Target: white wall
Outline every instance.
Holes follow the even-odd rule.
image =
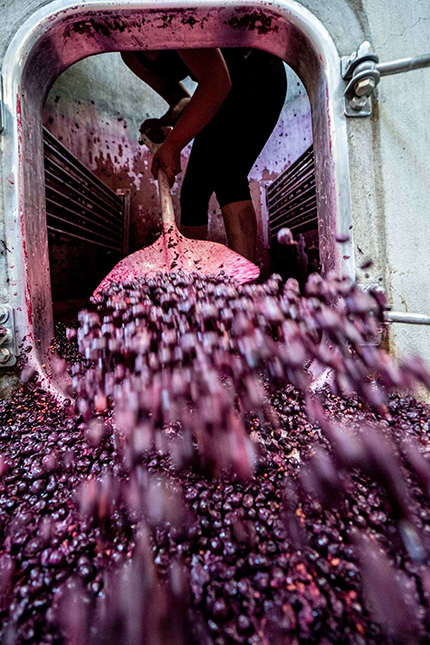
[[[380,152],[383,162],[380,169],[380,187],[385,217],[384,233],[386,254],[385,265],[385,281],[389,299],[395,310],[430,314],[430,68],[383,78],[379,84],[377,110]],[[382,60],[386,61],[430,52],[430,2],[381,0],[377,7],[373,1],[365,0],[365,6],[372,25],[372,39],[374,48]],[[400,353],[409,352],[424,354],[430,362],[430,326],[392,325],[391,342],[392,348]]]

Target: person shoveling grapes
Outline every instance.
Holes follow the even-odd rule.
[[[136,51],[123,53],[122,58],[129,68],[161,96],[170,105],[167,111],[160,119],[148,119],[142,123],[140,131],[148,134],[162,126],[173,127],[153,159],[152,170],[155,177],[159,167],[163,168],[172,186],[181,169],[180,156],[182,149],[194,139],[192,150],[181,188],[181,230],[185,236],[194,239],[207,239],[209,200],[214,192],[220,205],[230,248],[254,262],[256,239],[256,218],[248,183],[248,175],[277,122],[286,96],[286,77],[283,61],[263,50],[241,49],[203,49],[172,51]],[[191,97],[181,81],[190,76],[197,84],[197,88]]]

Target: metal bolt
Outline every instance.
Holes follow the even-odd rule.
[[[3,364],[9,361],[10,357],[11,357],[10,350],[4,347],[0,347],[0,364]]]
[[[366,107],[368,101],[368,97],[367,96],[357,97],[359,96],[354,96],[350,99],[349,104],[351,108],[352,109],[357,112],[361,111],[364,107]]]
[[[360,80],[354,85],[354,89],[356,96],[361,97],[366,96],[366,97],[371,95],[376,86],[376,80],[372,77],[367,77],[369,78],[364,78]]]
[[[2,345],[10,343],[12,337],[11,332],[11,330],[6,328],[6,327],[0,325],[0,345]]]
[[[6,307],[2,306],[0,306],[0,324],[4,324],[8,319],[9,315],[9,311]]]

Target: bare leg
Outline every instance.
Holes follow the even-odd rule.
[[[225,205],[222,209],[222,213],[230,248],[251,261],[255,261],[256,234],[257,230],[256,216],[254,208],[251,200],[244,200]]]
[[[208,225],[201,225],[199,226],[181,226],[180,228],[181,232],[186,238],[198,240],[207,240],[208,232]]]

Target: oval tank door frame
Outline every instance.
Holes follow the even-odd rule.
[[[124,51],[138,48],[167,49],[206,47],[251,47],[264,49],[282,58],[299,75],[305,86],[311,103],[316,172],[320,257],[324,273],[332,268],[354,276],[353,239],[340,249],[335,240],[335,233],[350,234],[351,215],[347,133],[343,105],[343,82],[340,73],[340,58],[333,42],[325,28],[311,12],[292,0],[267,3],[263,0],[207,0],[200,2],[181,1],[176,3],[124,0],[120,3],[112,0],[76,2],[69,0],[57,0],[36,11],[16,33],[7,50],[3,66],[4,102],[3,157],[3,174],[7,260],[8,304],[14,309],[17,345],[26,350],[30,364],[50,381],[49,350],[54,331],[51,299],[44,185],[43,144],[41,111],[48,91],[55,79],[72,64],[88,56],[109,51]]]

